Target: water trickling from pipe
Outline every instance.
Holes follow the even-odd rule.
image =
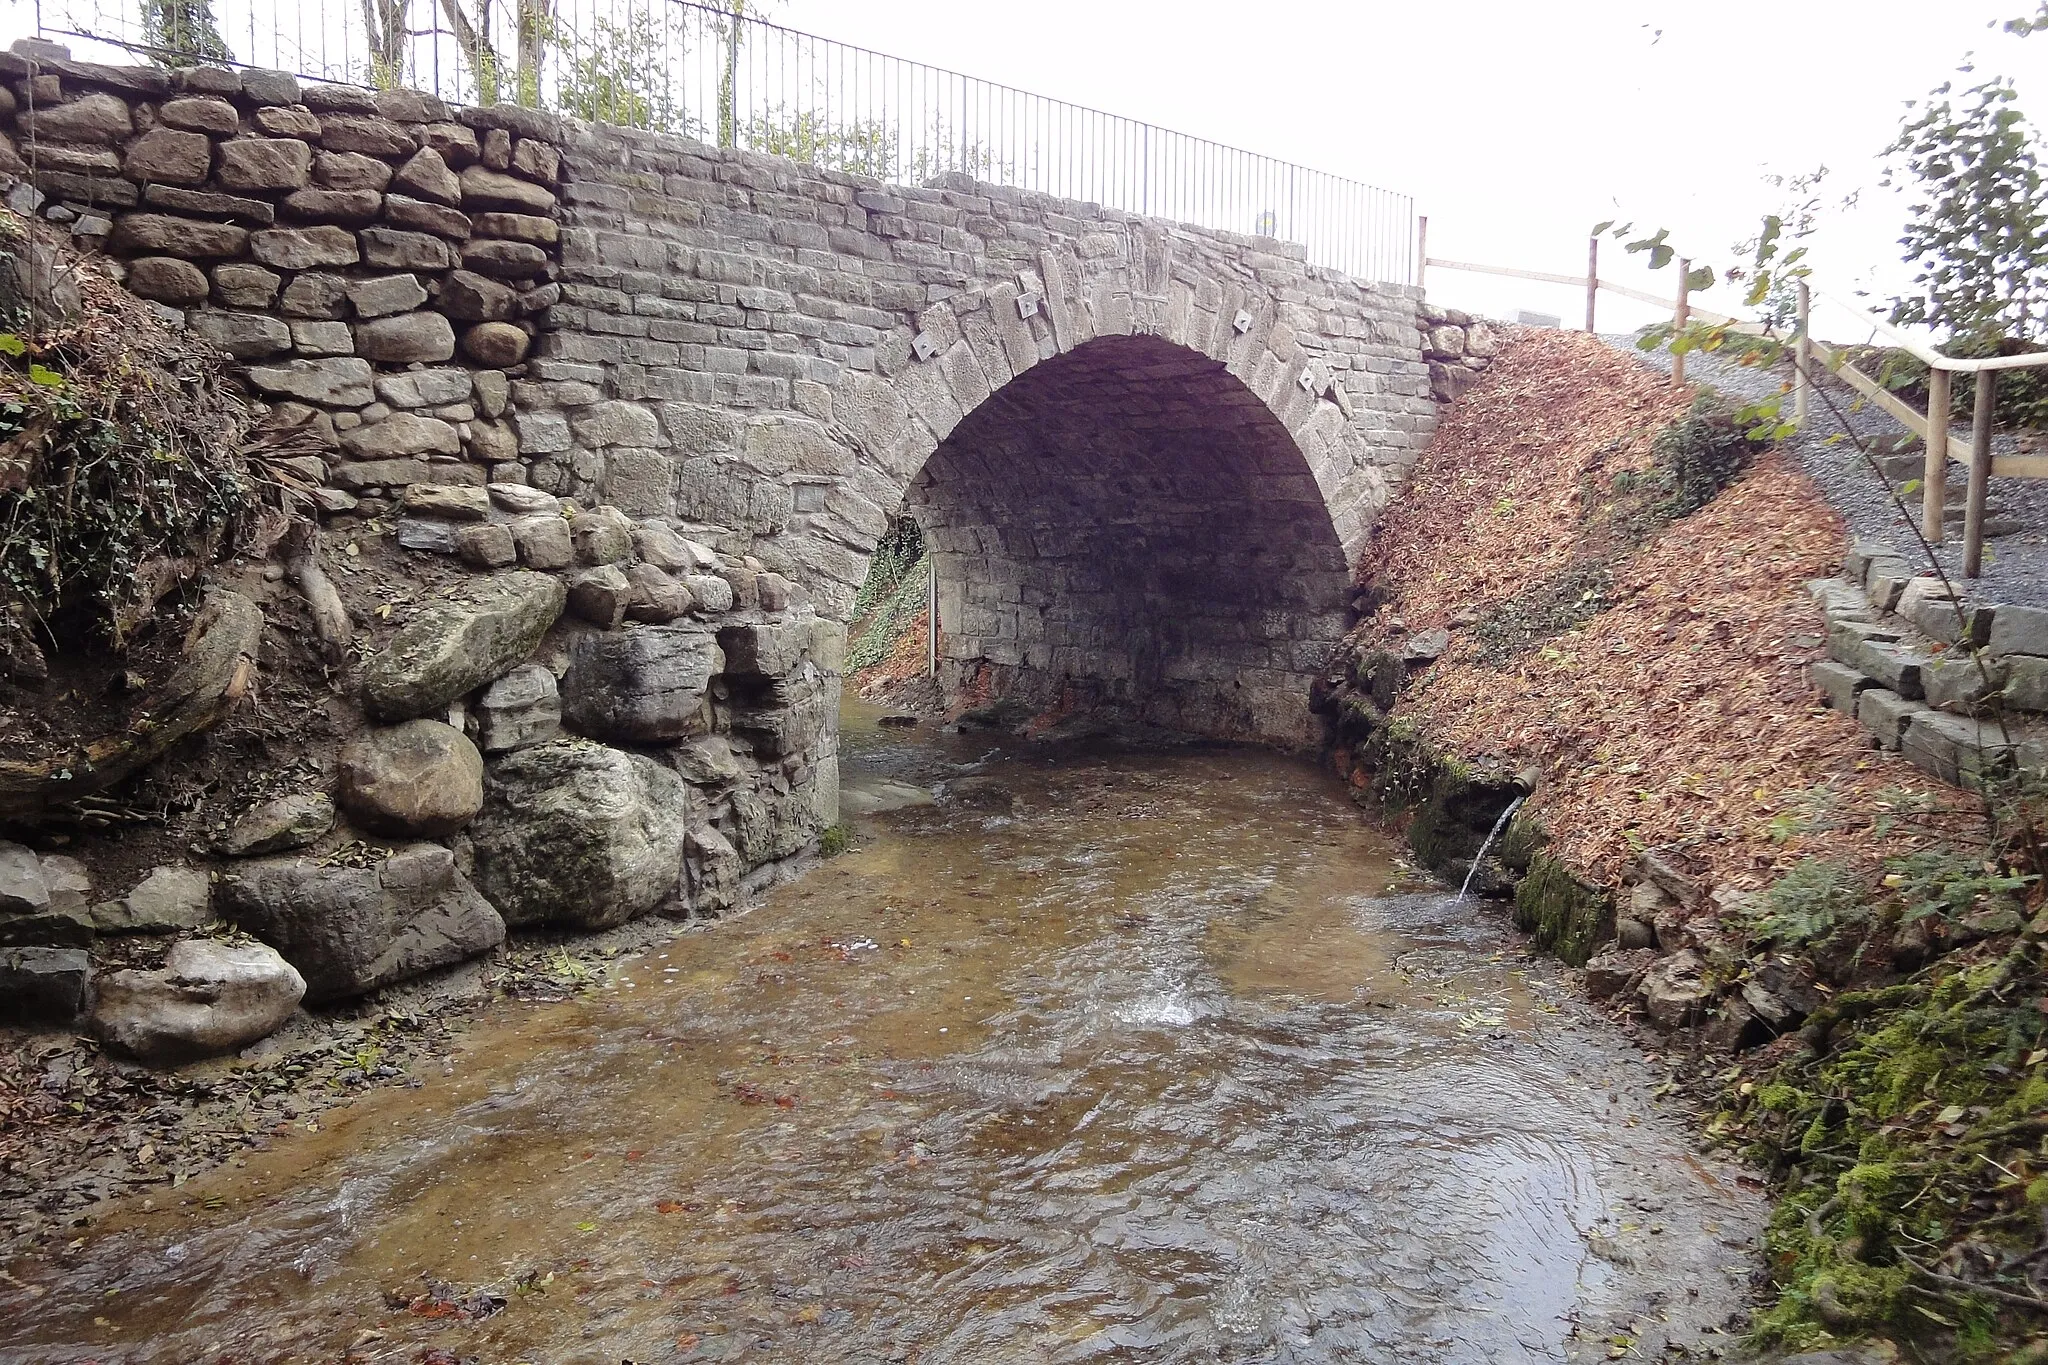
[[[1515,811],[1526,798],[1526,793],[1515,797],[1501,813],[1483,842],[1469,869],[1456,898],[1457,903],[1466,900],[1472,881],[1490,849]]]

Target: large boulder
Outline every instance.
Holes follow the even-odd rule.
[[[395,726],[366,731],[348,740],[339,754],[339,795],[343,807],[357,823],[374,832],[429,837],[451,835],[474,817],[483,804],[483,761],[477,749],[461,731],[435,720],[414,720]]]
[[[363,669],[364,706],[374,715],[387,720],[403,720],[425,715],[496,679],[527,658],[562,611],[567,593],[559,581],[543,573],[519,571],[470,581],[457,595],[423,605]]]
[[[114,1048],[147,1063],[171,1064],[237,1049],[275,1031],[291,1016],[306,992],[306,981],[274,949],[262,944],[233,944],[212,940],[185,940],[173,945],[160,971],[122,970],[100,981],[91,1021],[94,1033]]]
[[[523,749],[492,765],[484,810],[470,828],[477,885],[511,925],[545,923],[584,928],[612,927],[662,907],[678,897],[688,821],[688,789],[677,775],[646,757],[567,738]]]
[[[329,866],[304,858],[271,859],[244,864],[222,882],[220,895],[227,913],[244,928],[278,948],[307,978],[307,998],[315,1002],[355,995],[481,954],[504,941],[504,920],[457,869],[451,850],[432,843],[404,846],[379,863],[364,867]]]
[[[575,641],[561,687],[563,715],[574,728],[594,738],[627,743],[656,743],[704,733],[707,727],[703,702],[710,678],[723,670],[723,657],[716,638],[705,630],[681,626],[636,626],[620,631],[584,635]]]

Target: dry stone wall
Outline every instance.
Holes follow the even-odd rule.
[[[942,585],[939,625],[948,684],[1022,695],[1036,707],[1107,701],[1210,734],[1311,744],[1308,684],[1343,632],[1346,582],[1375,516],[1428,439],[1436,411],[1417,292],[1315,270],[1287,244],[1189,229],[954,177],[910,190],[662,134],[580,124],[509,106],[455,110],[416,93],[302,84],[279,72],[96,67],[27,42],[0,59],[0,170],[21,177],[9,200],[111,253],[131,288],[235,356],[278,424],[318,445],[303,469],[327,515],[383,517],[421,486],[518,485],[657,522],[794,585],[796,605],[842,622],[888,518],[907,505],[928,529]],[[504,532],[406,516],[399,543],[489,568],[554,568],[561,549],[516,522]],[[1454,327],[1471,357],[1484,341]]]

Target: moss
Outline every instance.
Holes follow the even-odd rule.
[[[819,854],[824,857],[835,857],[845,852],[850,842],[850,829],[844,824],[835,824],[821,831],[819,838]]]
[[[1528,875],[1517,884],[1515,892],[1515,923],[1534,936],[1538,944],[1572,966],[1583,966],[1602,944],[1613,938],[1615,917],[1612,899],[1602,890],[1583,884],[1559,860],[1539,852],[1531,860]]]

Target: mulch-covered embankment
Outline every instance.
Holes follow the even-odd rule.
[[[1753,890],[1805,858],[1875,860],[1911,836],[1885,818],[1907,788],[1924,794],[1928,783],[1894,756],[1875,753],[1854,721],[1818,706],[1804,673],[1824,652],[1824,624],[1802,583],[1834,571],[1843,549],[1843,524],[1805,475],[1778,454],[1764,453],[1697,512],[1652,523],[1616,507],[1617,492],[1654,469],[1656,436],[1687,413],[1692,399],[1643,366],[1582,333],[1514,331],[1494,365],[1444,417],[1406,492],[1384,514],[1364,576],[1382,598],[1360,635],[1395,642],[1447,627],[1448,648],[1403,691],[1398,711],[1430,747],[1539,776],[1529,808],[1550,835],[1550,851],[1588,881],[1613,888],[1642,848],[1682,848],[1706,885]]]

